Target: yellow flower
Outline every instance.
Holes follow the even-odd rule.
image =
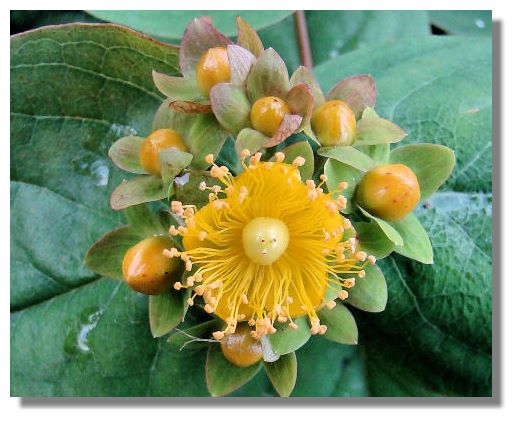
[[[219,339],[234,332],[238,321],[246,321],[254,327],[253,336],[257,338],[276,331],[272,324],[289,322],[290,328],[297,329],[292,319],[306,314],[310,321],[312,334],[323,333],[327,330],[320,322],[316,312],[323,306],[331,307],[335,302],[324,300],[327,289],[332,285],[339,288],[338,298],[345,299],[349,293],[341,287],[351,288],[355,282],[353,275],[364,277],[364,267],[368,262],[366,253],[356,250],[355,237],[343,239],[344,232],[351,227],[351,222],[339,213],[339,209],[347,205],[344,197],[332,198],[335,192],[325,193],[321,187],[326,178],[317,186],[313,180],[302,183],[298,167],[304,164],[304,158],[298,157],[290,164],[284,163],[284,153],[276,153],[276,162],[260,162],[260,152],[249,159],[249,166],[245,161],[250,152],[245,150],[242,155],[244,171],[236,177],[232,176],[226,167],[212,166],[211,175],[219,179],[222,184],[208,187],[202,182],[200,190],[210,189],[209,203],[198,211],[192,206],[173,201],[171,205],[172,211],[184,217],[185,225],[169,229],[173,235],[181,234],[185,251],[165,250],[164,254],[171,257],[180,256],[190,274],[185,284],[175,283],[175,289],[193,288],[194,294],[189,303],[197,296],[204,297],[206,312],[215,314],[227,322],[225,330],[213,333],[214,338]],[[213,165],[213,156],[207,156],[207,161]],[[340,186],[340,191],[347,186],[344,181]]]

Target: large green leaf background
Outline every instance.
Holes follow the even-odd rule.
[[[112,280],[97,277],[81,264],[87,247],[107,230],[124,224],[121,214],[109,209],[109,193],[125,176],[106,159],[109,146],[122,135],[146,133],[161,99],[152,82],[150,70],[178,74],[177,49],[113,25],[71,25],[38,30],[12,37],[11,51],[11,394],[23,396],[47,395],[88,396],[207,396],[203,365],[206,349],[175,351],[163,340],[152,339],[148,324],[147,298]],[[456,151],[457,166],[449,182],[416,211],[434,243],[435,263],[430,267],[396,256],[380,261],[390,289],[387,310],[377,315],[355,312],[360,328],[359,347],[343,346],[315,337],[298,352],[298,380],[293,396],[354,396],[491,395],[491,37],[433,37],[422,34],[421,38],[362,49],[327,61],[314,70],[325,90],[344,77],[356,73],[372,73],[379,91],[377,111],[409,131],[407,142],[434,142],[449,146]],[[233,393],[237,396],[269,396],[276,395],[263,370],[252,382]],[[352,36],[346,36],[339,54],[357,47]],[[322,43],[311,36],[314,51]],[[274,33],[274,25],[261,31]]]

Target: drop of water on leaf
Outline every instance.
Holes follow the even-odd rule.
[[[91,164],[90,169],[91,174],[93,175],[96,181],[96,186],[105,186],[108,184],[109,176],[109,169],[104,160],[97,160]]]
[[[478,28],[485,28],[485,22],[481,19],[477,19],[476,18],[475,23]]]
[[[79,158],[72,161],[72,166],[75,172],[84,175],[90,176],[93,178],[95,185],[103,187],[108,185],[110,172],[107,161],[106,159],[99,159],[96,155],[92,154],[87,154]]]
[[[89,352],[90,348],[88,342],[88,336],[90,333],[96,326],[104,310],[101,308],[93,313],[89,315],[87,323],[81,325],[76,338],[77,347],[84,352]]]
[[[120,137],[128,136],[137,135],[137,132],[133,127],[114,123],[110,126],[109,132],[110,130],[110,134],[112,134],[119,138]]]

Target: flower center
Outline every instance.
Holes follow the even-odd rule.
[[[246,254],[254,263],[262,265],[270,265],[279,259],[285,251],[289,243],[289,232],[287,226],[279,219],[263,217],[259,217],[250,221],[244,228],[242,235],[243,246]]]

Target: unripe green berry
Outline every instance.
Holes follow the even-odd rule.
[[[408,167],[402,164],[386,164],[375,168],[366,173],[357,188],[356,195],[357,203],[371,213],[385,220],[392,221],[401,220],[414,209],[420,199],[420,191],[418,179],[413,171]]]
[[[180,262],[178,258],[169,258],[163,255],[163,249],[170,249],[173,245],[170,239],[165,236],[154,236],[141,241],[127,251],[124,257],[122,267],[124,278],[130,287],[134,290],[149,295],[153,295],[163,293],[172,288],[172,274],[179,268]]]
[[[245,323],[239,323],[236,328],[235,333],[225,336],[221,341],[221,348],[223,353],[227,360],[240,367],[248,367],[256,363],[262,359],[263,355],[261,343],[252,337],[250,327]]]
[[[213,86],[219,83],[229,82],[231,78],[229,60],[228,61],[227,49],[224,47],[215,47],[207,50],[201,57],[196,67],[196,76],[199,89],[207,98],[210,94],[210,91]]]
[[[152,174],[161,175],[161,165],[159,155],[160,151],[171,148],[186,152],[189,151],[182,137],[176,132],[170,129],[160,129],[151,133],[144,141],[140,149],[139,157],[141,166],[147,171]]]
[[[291,112],[289,105],[285,101],[280,98],[272,96],[261,98],[254,103],[251,110],[250,117],[253,128],[270,137],[276,133],[280,126],[286,114]]]
[[[313,129],[320,143],[324,146],[350,145],[354,142],[356,133],[356,121],[354,113],[348,105],[344,101],[338,100],[331,100],[324,103],[317,108],[312,116],[311,123]]]

